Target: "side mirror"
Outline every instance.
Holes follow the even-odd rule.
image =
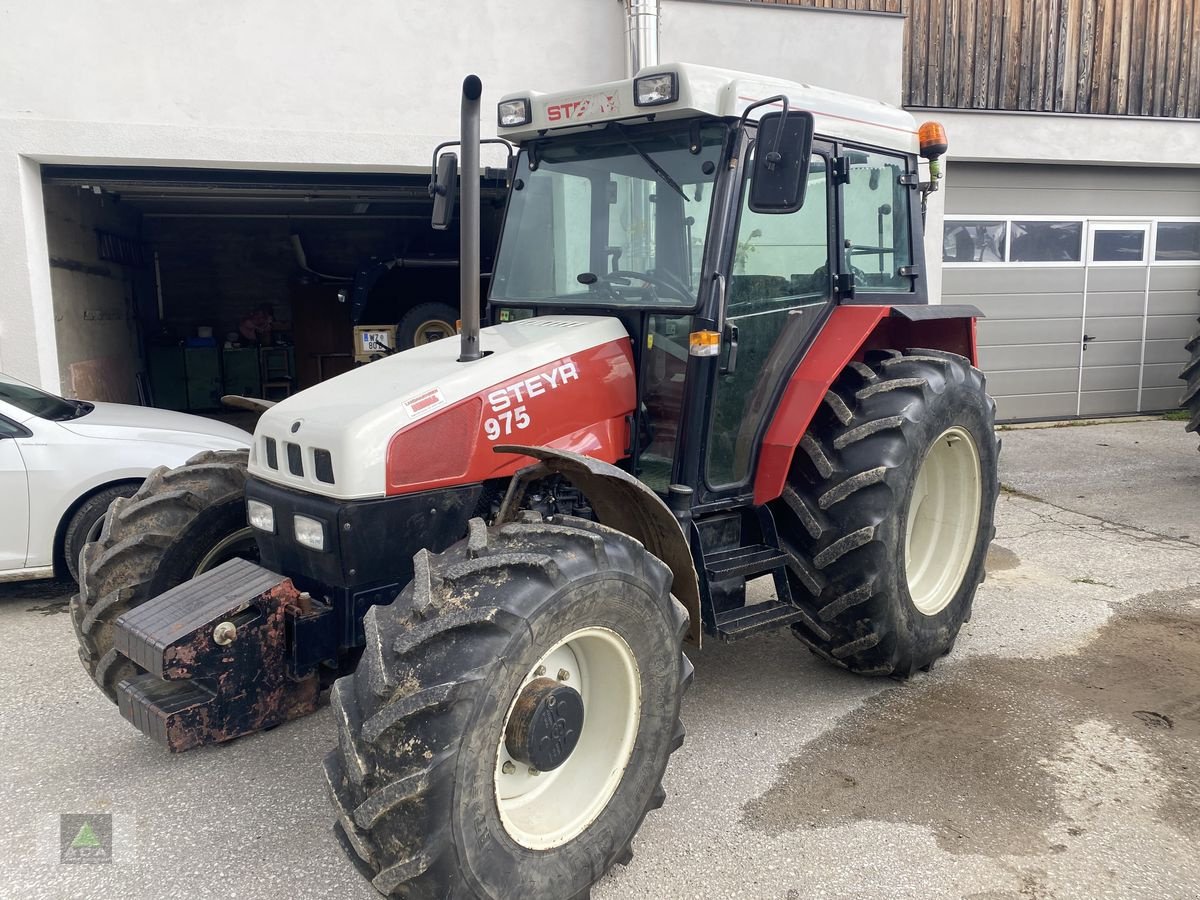
[[[442,154],[438,159],[436,178],[430,185],[429,190],[433,199],[432,226],[435,230],[446,230],[451,223],[457,192],[457,176],[458,162],[456,154],[450,152]]]
[[[813,114],[803,111],[765,113],[759,120],[750,188],[749,207],[752,212],[770,214],[783,214],[795,212],[802,207],[805,198],[814,129]]]

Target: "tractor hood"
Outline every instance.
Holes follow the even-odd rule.
[[[420,346],[366,365],[294,395],[265,411],[256,428],[249,469],[252,476],[286,487],[348,500],[415,492],[505,476],[531,460],[495,454],[490,446],[508,443],[555,446],[613,461],[623,457],[627,439],[624,417],[633,411],[636,393],[629,336],[615,317],[545,316],[491,326],[481,331],[482,360],[458,363],[459,340],[448,339]]]

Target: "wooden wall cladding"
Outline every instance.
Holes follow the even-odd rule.
[[[904,0],[907,33],[905,61],[905,104],[910,106],[961,109],[1019,110],[1140,116],[1200,118],[1200,0]]]

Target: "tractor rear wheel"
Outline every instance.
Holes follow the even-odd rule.
[[[627,535],[580,519],[558,517],[488,529],[480,519],[471,520],[468,538],[441,554],[417,553],[413,582],[391,605],[371,607],[365,618],[366,649],[355,673],[336,682],[331,696],[340,741],[324,765],[339,817],[334,829],[352,859],[382,894],[419,898],[586,897],[591,887],[613,864],[630,861],[632,839],[646,814],[666,799],[660,783],[670,754],[684,739],[678,708],[692,670],[680,647],[689,617],[669,592],[672,577],[668,568]]]
[[[809,615],[792,627],[795,635],[828,661],[862,674],[907,676],[949,652],[961,627],[969,619],[975,592],[983,577],[998,488],[998,443],[994,434],[994,403],[987,394],[983,375],[963,357],[943,351],[917,349],[906,351],[872,351],[864,362],[852,362],[836,379],[798,450],[783,497],[775,505],[779,532],[789,554],[793,596]]]
[[[162,466],[152,472],[132,497],[114,499],[105,517],[98,539],[85,545],[80,557],[80,592],[72,598],[70,607],[84,667],[103,692],[115,702],[118,682],[141,671],[113,648],[115,622],[121,614],[183,582],[236,556],[257,560],[257,547],[246,521],[244,486],[249,451],[204,451],[174,470]]]
[[[1198,331],[1184,347],[1189,354],[1189,360],[1181,372],[1179,377],[1187,383],[1180,401],[1180,406],[1189,412],[1189,420],[1186,426],[1186,430],[1193,433],[1200,432],[1200,331]]]

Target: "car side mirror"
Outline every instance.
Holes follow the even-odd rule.
[[[431,224],[434,230],[446,230],[450,226],[457,193],[457,176],[458,162],[456,153],[449,152],[441,155],[438,159],[436,178],[428,187],[433,200],[433,207]]]
[[[750,188],[749,207],[754,213],[783,214],[795,212],[802,207],[805,197],[812,146],[814,127],[813,114],[803,111],[765,113],[759,120]]]

